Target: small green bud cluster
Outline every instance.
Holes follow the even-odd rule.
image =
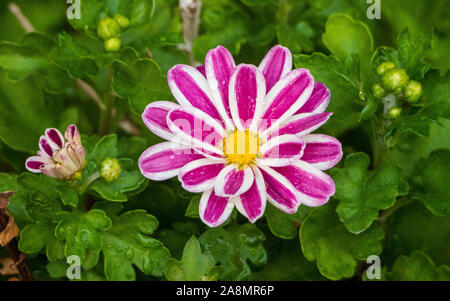
[[[106,50],[109,51],[114,52],[119,50],[121,46],[122,42],[119,37],[122,30],[128,27],[130,23],[129,19],[119,14],[115,14],[113,18],[108,17],[100,21],[97,28],[97,32],[98,36],[104,40],[104,45]]]
[[[405,70],[397,67],[393,62],[387,61],[377,66],[375,72],[380,78],[381,84],[377,83],[372,86],[372,93],[377,99],[381,99],[390,93],[396,96],[397,98],[412,104],[417,102],[422,95],[422,87],[420,83],[414,80],[410,80],[409,76]],[[401,113],[401,108],[397,107],[394,107],[389,110],[388,114],[390,118],[397,118]]]

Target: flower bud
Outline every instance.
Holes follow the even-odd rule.
[[[387,61],[388,62],[384,62],[377,66],[376,71],[376,73],[380,76],[381,76],[388,70],[395,68],[395,64],[393,62]]]
[[[105,40],[117,36],[120,32],[121,31],[120,26],[116,20],[112,18],[106,18],[102,20],[101,20],[98,26],[97,31],[98,36]]]
[[[379,84],[374,84],[372,87],[372,92],[375,97],[375,98],[379,99],[383,98],[386,94],[386,92],[383,87]]]
[[[384,88],[389,91],[393,91],[397,94],[401,93],[401,92],[406,86],[408,82],[409,78],[409,77],[405,70],[403,69],[394,68],[386,71],[381,78]]]
[[[392,107],[394,108],[389,109],[388,114],[389,118],[393,119],[397,118],[401,115],[402,109],[399,107]]]
[[[416,81],[412,80],[410,80],[407,84],[407,85],[404,91],[404,95],[407,102],[408,101],[410,103],[414,103],[418,101],[422,94],[422,87],[420,83]]]
[[[129,19],[122,15],[118,14],[115,14],[113,18],[119,25],[123,29],[128,27],[130,23]]]
[[[119,163],[117,159],[113,158],[107,158],[101,163],[100,176],[109,182],[114,181],[118,179],[121,173],[121,168]]]
[[[118,51],[120,49],[122,41],[118,38],[114,37],[109,39],[104,42],[105,48],[107,51],[114,52]]]

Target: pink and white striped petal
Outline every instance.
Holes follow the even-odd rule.
[[[259,151],[263,156],[257,160],[258,164],[262,164],[268,166],[285,166],[290,164],[295,161],[299,160],[303,154],[303,151],[305,147],[305,142],[301,137],[294,135],[281,135],[273,138],[264,143],[261,147]]]
[[[254,179],[253,173],[251,168],[246,167],[242,169],[238,169],[235,164],[230,164],[221,171],[217,177],[216,182],[214,186],[215,193],[220,196],[234,196],[243,193],[249,189]]]
[[[45,136],[47,139],[47,141],[54,150],[58,150],[62,148],[63,148],[65,141],[63,136],[59,130],[55,128],[50,128],[45,130]]]
[[[330,97],[330,92],[324,84],[320,82],[315,82],[313,90],[310,97],[306,102],[295,114],[304,113],[321,113],[325,111],[329,103]]]
[[[206,74],[205,65],[201,65],[199,66],[194,67],[206,78]]]
[[[214,160],[207,158],[202,158],[188,163],[181,168],[179,172],[178,177],[184,189],[191,192],[203,192],[213,187],[219,174],[225,167],[225,159],[218,160]]]
[[[202,221],[206,224],[211,227],[216,227],[220,225],[228,219],[232,212],[234,207],[234,202],[230,201],[229,197],[224,197],[218,196],[214,193],[214,189],[210,189],[202,194],[199,205],[199,214]]]
[[[341,143],[335,138],[327,135],[317,134],[312,134],[303,136],[306,144],[301,160],[307,162],[312,166],[320,170],[326,170],[331,168],[337,164],[341,159],[343,155]]]
[[[151,132],[160,137],[167,140],[172,140],[174,135],[167,125],[167,116],[170,111],[181,107],[177,104],[172,102],[166,101],[158,101],[151,103],[147,106],[142,114],[142,119],[145,125],[149,128]]]
[[[303,113],[294,115],[290,117],[282,124],[277,128],[270,132],[265,132],[264,135],[270,135],[268,139],[272,139],[278,135],[284,135],[289,134],[302,136],[310,133],[317,129],[321,126],[329,119],[332,114],[331,112],[327,112],[323,113]]]
[[[326,203],[335,192],[335,186],[333,180],[328,175],[305,162],[301,161],[298,161],[289,166],[274,168],[275,170],[288,179],[291,184],[295,187],[298,192],[301,202],[306,205],[311,207],[320,206]]]
[[[228,130],[233,130],[234,126],[231,120],[232,117],[230,112],[229,101],[229,82],[236,66],[232,55],[227,49],[221,46],[218,46],[207,53],[205,60],[205,71],[209,86],[217,108],[225,123]]]
[[[54,151],[55,151],[59,150],[54,145],[49,143],[47,138],[43,135],[42,135],[39,140],[39,148],[41,152],[42,156],[45,156],[49,158],[52,158]]]
[[[142,174],[146,177],[152,180],[165,180],[178,175],[179,169],[189,162],[200,159],[205,157],[196,152],[191,148],[187,146],[182,146],[169,142],[162,142],[151,147],[142,153],[139,159],[138,164]]]
[[[267,166],[262,165],[258,165],[259,169],[260,169],[265,181],[266,191],[269,198],[268,199],[274,206],[283,211],[287,213],[291,214],[296,212],[298,207],[301,203],[299,198],[298,193],[294,186],[290,183],[288,179],[272,168]]]
[[[264,179],[258,167],[251,167],[254,175],[254,180],[251,187],[245,192],[237,196],[232,199],[235,205],[239,212],[249,219],[250,222],[253,223],[263,215],[265,210],[267,200],[266,189]]]
[[[173,95],[180,105],[187,107],[195,107],[217,120],[221,120],[221,118],[213,100],[207,80],[195,67],[184,65],[176,65],[168,71],[167,76],[169,87]]]
[[[42,167],[46,164],[52,163],[52,161],[51,159],[39,156],[32,156],[27,159],[25,163],[27,170],[33,173],[41,173],[41,167]]]
[[[66,140],[70,143],[76,143],[81,144],[81,138],[80,133],[76,125],[72,124],[68,126],[66,130],[65,135]]]
[[[268,93],[265,98],[265,108],[258,127],[260,131],[266,130],[270,132],[273,129],[278,126],[297,111],[309,98],[313,89],[314,83],[313,78],[307,69],[295,69],[287,74],[278,81]]]
[[[264,77],[258,68],[252,65],[241,64],[236,67],[235,71],[231,77],[229,88],[229,102],[231,114],[235,125],[239,131],[243,131],[247,128],[254,130],[257,125],[257,119],[253,119],[257,110],[260,115],[264,107],[264,99],[266,92],[265,82]]]
[[[203,150],[215,153],[219,155],[223,155],[223,151],[220,147],[216,147],[221,143],[225,134],[225,131],[221,125],[209,115],[198,109],[190,107],[191,108],[180,108],[170,111],[167,117],[167,123],[169,128],[176,136],[176,141]]]
[[[291,53],[288,48],[277,45],[270,49],[261,62],[258,68],[261,70],[265,78],[266,86],[267,92],[286,74],[292,69],[292,57]]]

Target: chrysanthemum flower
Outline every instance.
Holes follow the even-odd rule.
[[[299,205],[316,206],[324,204],[335,191],[333,180],[322,171],[335,165],[342,157],[341,144],[333,137],[311,133],[327,121],[331,114],[324,112],[329,102],[330,93],[323,83],[315,82],[307,69],[292,69],[291,52],[286,48],[277,45],[269,51],[258,67],[245,64],[236,65],[232,56],[223,46],[208,51],[204,67],[196,68],[184,65],[176,65],[168,73],[168,84],[178,104],[165,101],[154,102],[147,106],[142,116],[144,122],[152,132],[169,141],[152,146],[141,155],[139,163],[142,174],[151,180],[164,180],[177,176],[185,189],[191,192],[203,192],[199,207],[200,218],[208,225],[214,227],[226,221],[235,206],[252,223],[263,215],[267,201],[286,213],[295,213]]]
[[[58,129],[50,128],[45,131],[45,135],[42,135],[39,140],[39,150],[36,156],[29,157],[26,161],[25,166],[30,172],[37,173],[43,173],[50,177],[64,179],[69,179],[76,173],[82,170],[85,164],[85,151],[81,143],[80,133],[76,125],[69,125],[66,130],[65,135],[66,141]]]

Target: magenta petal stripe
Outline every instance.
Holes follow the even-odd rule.
[[[298,190],[301,202],[306,205],[311,207],[324,205],[335,192],[335,186],[333,180],[328,175],[305,162],[301,161],[298,161],[289,166],[274,168],[274,169],[288,179],[291,184]]]
[[[308,134],[319,128],[321,126],[329,119],[332,113],[327,112],[325,113],[303,113],[294,115],[289,118],[282,124],[276,129],[270,133],[270,138],[280,135],[292,134],[293,135],[303,135]]]
[[[64,138],[60,131],[57,129],[53,128],[50,128],[45,130],[45,136],[47,139],[47,141],[53,149],[61,149],[64,145]]]
[[[284,166],[288,165],[292,162],[300,159],[303,153],[305,146],[305,142],[301,137],[294,135],[281,135],[273,138],[269,140],[261,146],[260,151],[263,157],[258,159],[258,163],[268,166]]]
[[[252,184],[253,180],[253,173],[251,169],[247,167],[240,170],[233,164],[230,164],[220,172],[216,180],[214,188],[217,195],[222,196],[232,196],[240,194],[248,190]]]
[[[229,88],[229,98],[231,114],[235,125],[240,131],[244,131],[245,129],[250,127],[252,129],[256,127],[256,121],[254,122],[255,111],[261,112],[263,109],[263,102],[266,91],[264,78],[261,72],[253,65],[240,64],[237,67],[231,78]]]
[[[194,67],[206,78],[206,74],[205,65],[201,65],[199,66]]]
[[[37,156],[32,156],[27,159],[25,165],[27,169],[28,170],[33,173],[40,173],[41,171],[41,167],[47,163],[47,162],[52,160],[48,159],[46,161],[43,157]]]
[[[260,121],[259,129],[262,130],[266,129],[269,131],[279,125],[297,111],[308,99],[313,89],[314,81],[308,70],[304,69],[295,69],[287,74],[279,81],[275,85],[268,93],[265,98],[265,110]]]
[[[183,186],[187,191],[194,192],[202,192],[207,190],[213,187],[216,180],[217,175],[224,169],[225,165],[225,160],[214,160],[206,158],[202,159],[199,159],[186,164],[181,168],[179,172],[178,177]]]
[[[147,106],[142,114],[142,119],[145,125],[149,128],[151,132],[160,137],[167,140],[171,140],[174,136],[167,124],[167,116],[169,112],[174,109],[181,108],[178,104],[172,102],[166,101],[158,101],[151,103]]]
[[[81,145],[81,140],[80,133],[76,125],[72,124],[68,126],[65,133],[65,137],[69,143],[80,143]]]
[[[199,214],[202,221],[206,224],[211,227],[216,227],[220,225],[228,219],[232,212],[234,207],[234,203],[229,200],[229,197],[222,197],[218,196],[214,193],[214,189],[210,189],[202,194],[199,205]]]
[[[321,113],[325,111],[329,103],[330,97],[330,92],[324,84],[320,82],[316,82],[311,95],[304,105],[296,112],[296,114],[303,113]]]
[[[260,169],[265,181],[266,191],[269,198],[268,199],[274,206],[283,211],[287,213],[291,214],[296,212],[300,202],[297,191],[293,185],[282,175],[270,167],[259,165]]]
[[[202,155],[195,152],[190,147],[184,146],[180,146],[170,142],[164,142],[155,145],[147,149],[140,157],[138,163],[142,174],[146,177],[153,180],[165,180],[175,176],[178,174],[180,168],[191,161],[204,158]]]
[[[223,150],[219,147],[217,147],[221,142],[225,134],[225,131],[219,123],[207,114],[197,109],[190,107],[192,108],[181,108],[170,111],[167,117],[167,123],[171,131],[176,134],[177,142],[185,144],[221,155],[223,154]]]
[[[233,58],[230,52],[225,48],[221,46],[218,46],[207,53],[205,60],[205,71],[208,82],[218,110],[225,122],[228,129],[232,130],[235,127],[231,121],[231,115],[229,105],[229,82],[236,66]]]
[[[47,156],[50,158],[52,157],[54,150],[54,148],[49,144],[47,139],[45,136],[41,136],[39,140],[39,147],[43,155]]]
[[[306,162],[316,168],[320,170],[325,170],[331,168],[337,164],[341,159],[343,155],[342,150],[341,143],[335,138],[327,135],[317,134],[313,134],[302,136],[306,144],[304,152],[301,158],[301,160]]]
[[[188,107],[192,106],[201,110],[216,120],[222,120],[213,101],[210,89],[206,79],[196,68],[185,65],[177,65],[168,71],[167,76],[169,87],[176,100],[183,106]]]
[[[288,48],[283,47],[279,45],[275,45],[277,46],[272,47],[263,59],[258,67],[262,72],[265,78],[266,86],[268,92],[280,78],[290,71],[291,71],[292,67],[292,58],[291,53]]]
[[[254,175],[254,180],[251,187],[245,192],[233,198],[234,203],[239,212],[248,218],[251,223],[253,223],[263,215],[265,210],[267,200],[265,182],[260,170],[256,167],[252,167]]]

